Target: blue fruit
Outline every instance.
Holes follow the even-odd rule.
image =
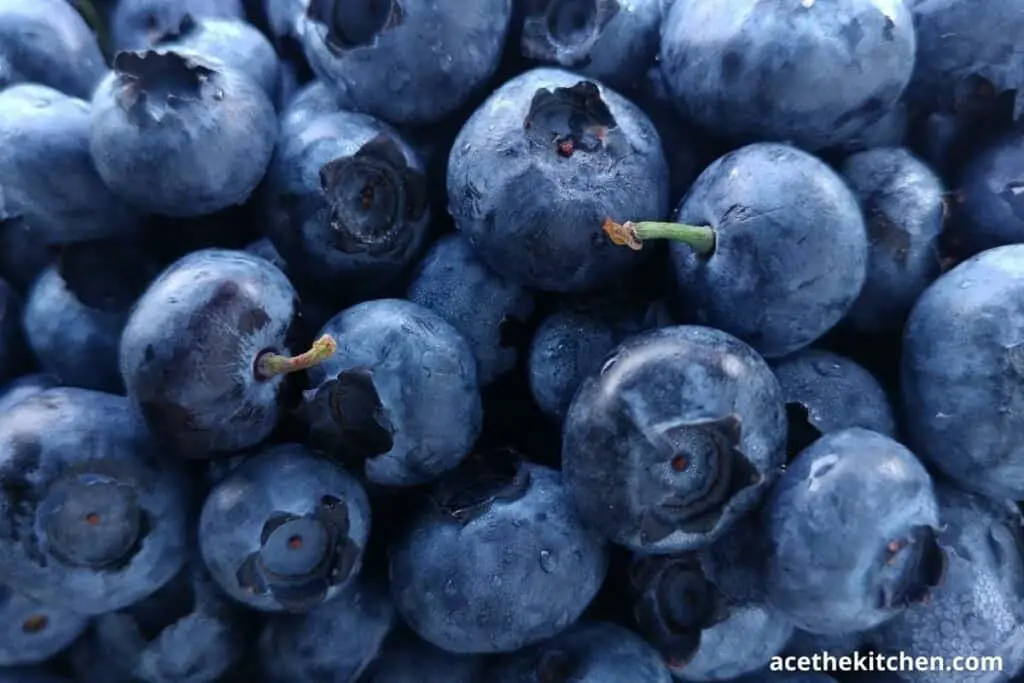
[[[393,633],[385,643],[379,655],[367,671],[364,683],[478,683],[486,674],[487,659],[479,655],[459,655],[442,650],[403,630]]]
[[[831,635],[816,634],[796,629],[783,651],[783,656],[806,657],[811,657],[825,653],[838,657],[852,655],[863,647],[870,632],[861,632]]]
[[[470,4],[453,0],[308,0],[306,10],[299,20],[299,33],[306,57],[314,71],[327,84],[362,111],[395,124],[428,124],[447,117],[468,101],[496,71],[511,19],[511,0],[476,0]]]
[[[841,151],[850,154],[881,148],[897,148],[903,146],[907,141],[909,125],[911,124],[909,106],[901,99],[896,105],[885,113],[882,117],[855,136],[841,145]]]
[[[268,238],[264,237],[248,244],[245,248],[246,251],[269,262],[287,275],[287,265],[274,246]]]
[[[689,119],[721,135],[742,142],[767,141],[788,142],[811,151],[835,146],[854,138],[896,104],[910,80],[914,64],[916,40],[911,13],[900,0],[809,0],[787,3],[758,0],[723,0],[709,4],[704,0],[674,0],[661,28],[660,66],[678,109]]]
[[[1024,242],[1024,133],[1018,132],[1004,136],[977,150],[961,170],[960,181],[954,204],[955,218],[952,228],[952,237],[964,252],[973,254],[988,248]]]
[[[490,459],[474,458],[432,490],[427,503],[411,518],[409,528],[390,547],[390,575],[392,592],[398,612],[420,637],[449,652],[464,654],[510,652],[554,636],[575,622],[597,593],[605,577],[608,561],[606,545],[577,516],[557,471],[520,461],[514,456],[497,455]]]
[[[1018,436],[1024,433],[1024,412],[1017,409],[1024,384],[1021,337],[1024,332],[1024,245],[1010,245],[982,252],[939,278],[919,299],[908,320],[904,335],[901,365],[902,404],[908,437],[913,448],[923,459],[963,487],[998,498],[1024,498],[1024,444]]]
[[[214,579],[229,596],[250,607],[267,612],[307,612],[323,602],[339,597],[344,587],[358,574],[370,528],[370,504],[360,483],[336,465],[315,455],[298,444],[269,447],[237,467],[214,487],[204,504],[199,525],[199,540],[202,556]]]
[[[470,345],[477,360],[478,378],[482,386],[488,384],[514,368],[519,357],[512,331],[518,325],[522,325],[533,309],[533,295],[522,287],[501,277],[480,261],[469,242],[461,235],[446,235],[438,240],[420,263],[407,292],[409,300],[434,311],[458,330]]]
[[[785,458],[786,426],[782,394],[770,367],[748,346],[722,331],[696,326],[672,326],[638,335],[622,343],[609,357],[598,374],[585,380],[572,402],[563,428],[562,464],[566,487],[584,520],[614,542],[644,553],[668,553],[705,546],[756,505],[779,474]]]
[[[308,4],[306,0],[262,0],[271,35],[279,42],[289,39],[297,39],[298,23]]]
[[[606,218],[659,220],[668,213],[668,170],[655,127],[640,109],[610,89],[561,69],[539,68],[520,75],[502,84],[466,122],[453,145],[448,164],[447,181],[449,213],[486,265],[510,280],[535,289],[563,292],[603,288],[642,262],[639,256],[613,250],[600,232]]]
[[[26,398],[35,394],[61,385],[60,380],[54,376],[41,373],[31,373],[33,374],[22,375],[4,385],[0,390],[0,415]]]
[[[772,546],[768,580],[770,602],[803,630],[824,634],[842,634],[874,628],[927,597],[941,578],[945,555],[935,540],[939,521],[932,479],[913,453],[889,437],[857,427],[826,434],[798,455],[780,479],[769,499],[766,518]]]
[[[0,667],[7,667],[40,663],[59,653],[72,643],[86,629],[88,619],[67,610],[46,605],[0,585]]]
[[[187,492],[181,474],[163,459],[158,445],[132,414],[128,402],[122,397],[82,389],[53,388],[28,396],[0,415],[0,568],[0,580],[10,588],[49,605],[89,616],[124,608],[148,596],[172,579],[184,562]]]
[[[900,330],[915,301],[940,272],[938,241],[944,227],[946,212],[942,182],[929,167],[904,148],[885,148],[865,151],[848,157],[839,170],[860,202],[869,238],[869,248],[866,278],[859,297],[849,312],[847,319],[853,329],[863,332]]]
[[[309,373],[313,389],[307,393],[307,413],[315,443],[334,455],[366,462],[363,466],[367,478],[373,483],[390,486],[407,486],[425,483],[456,467],[471,450],[482,428],[482,406],[475,361],[471,348],[457,330],[431,310],[406,300],[384,299],[357,304],[333,317],[320,331],[338,340],[337,353]]]
[[[270,163],[277,131],[275,108],[264,90],[246,74],[209,58],[162,49],[117,53],[111,73],[100,83],[92,99],[93,118],[90,145],[97,172],[113,192],[145,212],[178,217],[200,216],[244,203],[259,183]]]
[[[118,0],[110,21],[110,29],[115,50],[138,50],[150,47],[163,36],[179,27],[184,17],[241,19],[245,16],[241,0]]]

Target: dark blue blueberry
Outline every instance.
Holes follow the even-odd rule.
[[[482,428],[482,406],[475,360],[470,345],[455,328],[431,310],[406,300],[384,299],[357,304],[333,317],[320,331],[338,340],[337,352],[309,373],[313,389],[307,392],[307,411],[315,444],[344,458],[365,459],[364,470],[369,481],[390,487],[423,484],[456,467],[471,450]]]
[[[633,632],[615,624],[604,622],[577,624],[549,640],[498,659],[488,671],[486,680],[496,683],[624,683],[672,683],[673,677],[661,661],[657,652]]]
[[[803,630],[824,634],[842,634],[870,629],[894,617],[910,605],[923,601],[940,579],[945,557],[935,538],[939,522],[932,479],[914,454],[893,439],[859,427],[826,434],[797,456],[773,489],[766,514],[772,546],[768,578],[770,602]]]
[[[52,375],[40,373],[31,373],[33,374],[22,375],[0,387],[0,415],[4,412],[28,397],[41,392],[61,385],[60,380]]]
[[[163,48],[156,50],[117,53],[113,70],[94,92],[91,149],[98,173],[113,191],[145,212],[178,217],[191,217],[207,214],[244,203],[261,180],[271,160],[278,127],[274,106],[262,88],[245,73],[207,57]]]
[[[33,83],[50,87],[76,98],[89,98],[93,89],[106,72],[106,65],[95,36],[71,3],[64,0],[1,0],[0,5],[0,90],[16,83]]]
[[[668,553],[705,546],[757,504],[778,475],[785,459],[786,422],[780,386],[768,366],[750,347],[722,331],[696,326],[670,326],[631,337],[617,348],[597,374],[584,380],[569,409],[564,425],[562,462],[566,486],[584,520],[611,540],[640,552]]]
[[[358,574],[370,528],[370,503],[360,483],[337,465],[319,457],[299,445],[271,446],[238,466],[214,487],[204,504],[199,527],[200,551],[213,577],[230,596],[248,606],[267,612],[306,612],[324,602],[338,597],[344,587]]]
[[[390,548],[390,580],[396,607],[409,626],[425,640],[449,652],[471,654],[510,652],[552,637],[576,621],[595,596],[604,579],[608,564],[607,546],[577,516],[557,471],[521,461],[512,454],[500,454],[488,460],[474,457],[432,490],[428,504],[413,517],[409,528]]]
[[[484,679],[487,660],[482,655],[460,655],[444,651],[404,630],[392,632],[380,653],[359,683],[478,683]]]
[[[26,231],[34,245],[43,246],[134,235],[140,226],[139,216],[108,189],[97,173],[90,151],[92,111],[88,103],[42,85],[22,84],[0,92],[0,136],[4,141],[4,154],[0,156],[0,240],[17,240],[17,232]]]
[[[15,372],[22,359],[24,343],[22,337],[21,320],[22,306],[17,294],[5,280],[0,279],[0,380],[4,380]]]
[[[301,136],[302,132],[307,128],[312,120],[328,114],[337,114],[347,110],[338,94],[332,91],[321,80],[313,80],[303,86],[294,94],[280,114],[281,137],[287,141],[296,136]]]
[[[662,24],[660,64],[677,107],[687,118],[721,135],[741,142],[764,141],[788,142],[811,151],[837,146],[855,137],[895,105],[911,79],[916,43],[911,13],[901,0],[806,0],[782,3],[756,0],[674,0]]]
[[[1024,350],[1024,245],[1010,245],[982,252],[939,278],[918,300],[905,327],[901,365],[902,409],[910,444],[921,458],[955,480],[959,486],[998,498],[1024,499]]]
[[[307,0],[307,9],[299,20],[299,32],[306,57],[315,73],[359,110],[396,124],[424,124],[436,122],[454,113],[484,86],[497,69],[509,27],[512,0],[476,0],[468,4],[460,0]]]
[[[642,262],[638,255],[613,250],[600,232],[606,218],[659,220],[668,213],[668,169],[654,125],[638,107],[611,90],[567,71],[541,67],[518,76],[499,87],[465,123],[452,148],[446,175],[450,214],[484,262],[504,277],[532,288],[560,292],[595,289],[609,286],[619,277]]]
[[[110,28],[113,45],[116,50],[138,50],[150,47],[163,36],[179,27],[184,17],[244,19],[244,10],[241,0],[118,0],[110,22]]]
[[[43,603],[85,615],[95,615],[127,607],[157,590],[177,573],[184,560],[186,529],[186,490],[180,473],[164,460],[156,442],[134,415],[123,397],[75,388],[53,388],[28,396],[0,416],[0,582]]]
[[[295,100],[284,114],[277,151],[268,173],[265,192],[268,235],[296,277],[331,299],[360,295],[375,295],[413,263],[425,245],[431,214],[423,165],[418,155],[393,128],[367,115],[344,112],[316,115],[328,102],[317,99],[307,105]]]
[[[287,354],[287,334],[296,316],[297,296],[284,274],[269,262],[242,251],[212,249],[193,252],[174,263],[155,279],[136,304],[126,324],[120,345],[120,368],[127,392],[150,426],[179,456],[204,457],[254,446],[269,435],[278,421],[278,397],[285,376],[331,353],[332,340],[318,340],[310,351],[290,359],[278,354]]]
[[[481,262],[465,237],[457,234],[444,236],[437,241],[420,264],[407,293],[408,299],[437,313],[459,331],[470,345],[477,361],[478,378],[482,386],[488,384],[515,367],[518,359],[516,329],[521,329],[533,309],[533,295],[522,287],[501,277]]]
[[[962,170],[954,204],[955,219],[951,227],[951,237],[962,251],[972,254],[994,247],[1024,242],[1024,130],[1000,138],[976,151]]]
[[[933,591],[929,600],[912,606],[882,626],[873,636],[874,645],[888,654],[913,657],[931,657],[939,653],[971,658],[1000,657],[999,671],[963,672],[922,670],[902,673],[905,680],[927,683],[953,683],[1005,681],[1019,673],[1024,663],[1024,533],[1024,517],[1011,501],[995,501],[959,491],[949,486],[941,486],[937,489],[942,527],[938,541],[947,551],[947,564],[944,579]]]
[[[359,578],[337,597],[306,614],[298,615],[277,615],[269,619],[259,641],[259,660],[263,670],[263,683],[355,683],[366,668],[379,654],[382,646],[395,621],[394,608],[386,587],[369,578]]]
[[[521,48],[523,55],[532,60],[560,66],[586,77],[597,79],[617,89],[630,89],[643,79],[648,68],[654,63],[658,50],[661,15],[660,0],[515,0],[516,19],[522,22]]]
[[[946,213],[943,184],[933,171],[905,148],[880,148],[855,154],[847,158],[839,170],[861,205],[869,240],[867,274],[860,296],[848,313],[847,322],[858,332],[899,331],[917,298],[940,273],[938,240],[943,230]]]
[[[41,663],[62,651],[84,632],[88,623],[87,618],[62,608],[52,607],[11,590],[0,584],[0,667],[7,667]]]
[[[788,436],[788,452],[792,458],[822,435],[852,427],[868,429],[893,438],[897,437],[895,419],[888,396],[873,374],[852,360],[831,352],[814,349],[806,349],[782,360],[774,365],[773,369],[781,387],[789,421]]]

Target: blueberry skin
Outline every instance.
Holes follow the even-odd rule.
[[[76,98],[88,98],[96,85],[106,72],[106,65],[95,36],[82,17],[71,4],[63,0],[41,0],[30,2],[19,0],[3,0],[0,4],[0,91],[16,83],[33,83],[52,88]]]
[[[298,35],[298,21],[308,5],[308,0],[263,0],[263,3],[271,34],[279,42],[283,39],[296,39]]]
[[[358,574],[370,529],[369,499],[358,481],[334,463],[318,457],[298,444],[270,446],[240,465],[214,487],[204,503],[199,525],[199,539],[201,554],[214,579],[227,594],[244,605],[266,612],[305,612],[340,595],[344,587]],[[282,548],[282,533],[293,534]]]
[[[488,673],[493,683],[531,683],[535,681],[555,680],[576,683],[617,683],[628,680],[632,683],[672,683],[673,678],[655,650],[630,630],[608,622],[578,623],[547,641],[500,658]]]
[[[1009,134],[978,150],[962,170],[955,206],[956,212],[953,235],[959,247],[971,254],[994,247],[1024,242],[1024,148],[1024,133]]]
[[[393,632],[384,645],[380,653],[359,683],[478,683],[485,676],[486,657],[478,655],[460,655],[444,651],[403,630]]]
[[[598,592],[609,566],[606,544],[579,520],[557,471],[530,463],[516,463],[509,477],[496,488],[493,474],[479,481],[456,476],[447,482],[450,488],[435,494],[434,502],[412,518],[409,529],[390,546],[390,582],[396,607],[407,623],[420,637],[440,648],[456,654],[480,654],[510,652],[552,637],[575,622]]]
[[[184,17],[244,19],[245,15],[241,0],[118,0],[110,22],[110,29],[113,45],[116,50],[140,50],[150,47],[163,36],[179,27]]]
[[[510,24],[512,0],[477,0],[470,5],[458,0],[310,0],[299,20],[298,31],[303,50],[315,74],[353,104],[356,109],[395,124],[422,125],[437,122],[454,113],[484,86],[497,69]]]
[[[245,247],[245,251],[269,262],[287,275],[287,265],[275,248],[269,238],[263,237],[249,244]]]
[[[1,414],[28,397],[41,392],[61,385],[60,380],[52,375],[41,373],[34,373],[26,375],[22,375],[4,385],[0,391],[0,414]]]
[[[307,407],[315,442],[329,452],[365,460],[364,471],[370,482],[387,486],[413,486],[427,482],[456,467],[472,448],[482,430],[482,405],[475,360],[470,344],[439,314],[407,300],[383,299],[360,303],[337,314],[320,331],[338,340],[336,353],[308,372],[312,389],[307,395]]]
[[[503,278],[481,262],[464,236],[457,234],[442,236],[428,252],[419,265],[407,292],[407,299],[437,313],[459,331],[470,345],[477,361],[478,378],[481,385],[486,385],[515,368],[518,358],[517,349],[503,337],[503,326],[527,319],[533,309],[533,295],[521,286]]]
[[[710,256],[701,256],[682,243],[670,244],[671,262],[682,302],[701,324],[720,328],[742,339],[767,358],[783,357],[813,343],[842,319],[858,297],[866,277],[868,242],[865,224],[856,199],[840,177],[819,159],[792,147],[774,143],[755,143],[726,154],[703,171],[678,207],[675,220],[685,224],[711,226],[716,232],[716,248]]]
[[[41,663],[56,655],[67,647],[84,632],[88,623],[87,618],[63,609],[48,606],[0,585],[0,663],[0,667],[7,667]]]
[[[1002,658],[1002,671],[982,673],[920,671],[904,675],[905,680],[951,683],[966,681],[1005,681],[1019,673],[1024,663],[1024,564],[1020,553],[1024,545],[1024,519],[1011,501],[994,501],[945,486],[938,487],[939,513],[944,526],[938,541],[947,549],[947,565],[943,581],[935,588],[929,601],[915,605],[882,626],[873,636],[876,647],[888,653],[904,653],[912,657],[933,655],[940,651],[954,652],[959,656],[998,656]]]
[[[334,599],[303,615],[274,616],[267,622],[259,641],[259,656],[264,672],[263,683],[355,683],[366,668],[379,654],[382,646],[395,621],[394,608],[386,588],[368,578],[360,578]]]
[[[310,121],[327,114],[336,114],[349,109],[339,95],[333,91],[322,81],[314,79],[299,89],[288,102],[280,115],[281,138],[290,140],[292,136],[301,136],[302,132],[309,126]]]
[[[943,275],[924,292],[912,311],[905,328],[900,368],[903,412],[909,443],[927,463],[950,477],[962,487],[997,498],[1024,499],[1024,445],[1018,437],[1024,430],[1024,418],[1016,408],[1022,384],[1020,336],[1024,331],[1024,245],[1010,245],[982,252]]]
[[[30,232],[33,244],[55,245],[107,238],[132,237],[140,227],[139,216],[106,186],[95,168],[90,150],[92,110],[89,104],[45,86],[34,84],[20,84],[0,92],[0,138],[4,139],[5,152],[0,159],[0,224],[5,234],[18,229]]]
[[[521,49],[524,56],[540,62],[559,66],[587,77],[597,79],[617,89],[630,89],[643,79],[648,68],[654,63],[658,50],[661,16],[660,0],[519,0],[515,0],[516,20],[522,23]]]
[[[431,217],[424,167],[418,155],[394,128],[368,115],[344,112],[314,116],[318,104],[293,101],[284,115],[278,146],[266,180],[265,195],[268,236],[296,276],[334,298],[344,295],[372,297],[415,262],[425,244]]]
[[[204,56],[165,49],[118,53],[114,59],[113,70],[98,86],[92,100],[93,119],[90,146],[98,174],[115,193],[147,213],[183,218],[208,214],[245,202],[260,182],[270,162],[277,133],[277,120],[273,103],[257,82],[242,72]]]
[[[0,524],[0,580],[15,590],[46,604],[89,616],[124,608],[148,596],[174,577],[184,561],[187,493],[181,473],[165,460],[154,438],[134,416],[127,401],[123,397],[82,389],[57,387],[28,396],[0,416],[0,509],[7,510]],[[75,510],[95,508],[81,519],[69,517]]]
[[[841,145],[840,150],[847,154],[854,154],[879,148],[896,148],[901,147],[906,143],[910,124],[910,115],[907,104],[901,99],[879,119],[851,139]]]
[[[21,325],[21,313],[22,305],[17,294],[5,280],[0,279],[0,380],[5,379],[14,373],[16,367],[21,359],[23,343]]]
[[[137,302],[122,332],[119,365],[128,395],[153,430],[177,455],[200,458],[239,450],[258,444],[274,430],[278,415],[277,399],[283,380],[280,376],[264,380],[253,370],[260,354],[270,348],[287,354],[286,336],[297,310],[297,296],[286,276],[269,262],[242,251],[212,249],[193,252],[179,259],[157,277]]]
[[[885,148],[871,150],[852,155],[845,160],[839,170],[861,205],[869,240],[867,275],[859,297],[849,312],[846,321],[855,330],[868,333],[900,329],[917,298],[940,273],[938,241],[945,225],[944,185],[934,172],[905,148]]]
[[[614,542],[640,552],[661,554],[694,549],[708,544],[757,503],[777,477],[785,459],[786,423],[780,386],[768,366],[750,347],[722,331],[696,326],[670,326],[636,335],[619,345],[598,373],[584,381],[572,402],[564,424],[562,462],[566,488],[584,520]]]
[[[826,652],[837,657],[852,655],[866,643],[868,634],[862,632],[832,635],[815,634],[796,629],[786,646],[783,655],[797,657],[819,655]]]
[[[676,0],[670,7],[661,28],[660,64],[677,107],[686,118],[727,138],[743,142],[766,141],[786,142],[811,151],[837,146],[853,138],[895,105],[912,77],[916,42],[911,13],[901,0],[818,0],[810,5],[759,0],[725,0],[711,4],[698,0]]]
[[[941,576],[942,552],[934,540],[939,517],[931,477],[913,453],[889,437],[857,427],[826,434],[798,455],[779,480],[768,501],[767,521],[772,548],[768,574],[769,601],[803,630],[823,634],[841,634],[874,628],[925,597]]]
[[[642,262],[642,255],[612,245],[601,230],[605,220],[661,220],[668,212],[668,168],[656,129],[646,115],[628,100],[599,84],[558,68],[538,68],[516,76],[496,89],[463,126],[450,152],[447,175],[449,213],[486,264],[508,279],[534,289],[557,292],[582,291],[605,287]]]

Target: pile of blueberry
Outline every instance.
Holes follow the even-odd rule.
[[[0,380],[0,683],[894,683],[1007,683],[1024,671],[1024,314],[1024,1],[1009,0],[0,0]],[[943,657],[968,670],[780,671],[778,664],[819,655]]]

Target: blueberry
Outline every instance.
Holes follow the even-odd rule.
[[[305,612],[326,601],[336,598],[359,570],[370,527],[370,504],[360,483],[336,465],[295,444],[269,447],[240,465],[213,488],[203,507],[198,534],[202,555],[215,580],[230,596],[248,606],[267,612]]]
[[[431,491],[429,503],[412,518],[408,529],[390,548],[390,580],[396,607],[409,626],[425,640],[451,653],[505,653],[550,638],[575,622],[595,596],[606,574],[608,559],[605,544],[578,519],[557,471],[521,461],[517,456],[500,454],[489,459],[473,457]]]
[[[615,88],[628,89],[641,81],[657,55],[661,20],[660,0],[515,0],[516,17],[522,21],[521,50],[526,57],[544,63],[558,65],[587,77],[598,79]]]
[[[411,265],[425,244],[431,215],[422,160],[392,127],[366,115],[343,112],[318,116],[295,101],[284,116],[278,147],[266,181],[266,207],[268,235],[297,278],[336,299],[346,295],[376,294]]]
[[[889,398],[877,379],[867,370],[850,359],[827,351],[808,349],[781,360],[773,368],[780,385],[789,420],[788,439],[788,452],[792,458],[822,435],[852,427],[861,427],[896,439],[896,424]]]
[[[786,646],[783,655],[797,657],[811,657],[825,653],[838,657],[853,655],[865,645],[868,635],[864,632],[859,632],[827,635],[810,633],[796,628]]]
[[[308,0],[262,0],[264,7],[271,35],[279,42],[283,39],[296,39],[298,35],[298,23],[308,4]]]
[[[213,249],[190,253],[164,270],[138,300],[125,326],[120,345],[120,369],[129,396],[152,428],[179,456],[206,457],[256,445],[271,433],[278,418],[278,397],[284,376],[314,364],[333,351],[334,340],[319,339],[309,352],[287,359],[286,337],[296,312],[296,294],[284,274],[270,263],[245,252]]]
[[[784,473],[770,496],[767,517],[772,547],[768,578],[770,602],[790,617],[798,628],[819,634],[841,634],[870,629],[892,618],[911,605],[925,599],[941,577],[945,557],[935,538],[939,522],[932,479],[913,453],[891,438],[862,428],[851,428],[824,435],[801,453]]]
[[[48,606],[0,585],[0,663],[0,667],[41,663],[63,650],[84,632],[88,622],[86,618],[64,609]]]
[[[789,146],[773,143],[756,143],[725,154],[704,170],[679,204],[674,223],[606,221],[605,230],[614,243],[639,250],[646,239],[669,239],[679,307],[704,325],[720,328],[742,339],[767,358],[785,356],[811,344],[839,322],[857,299],[865,280],[868,246],[865,224],[856,198],[837,174],[816,157]]]
[[[369,668],[362,683],[479,683],[485,675],[486,659],[479,655],[459,655],[442,650],[403,630],[398,630],[392,634],[384,644],[379,656]]]
[[[117,53],[111,73],[99,85],[92,99],[93,118],[90,145],[98,173],[114,192],[145,212],[186,218],[211,213],[245,202],[263,177],[272,155],[278,126],[273,104],[259,85],[242,72],[207,57],[165,49]]]
[[[987,499],[941,485],[938,489],[939,512],[943,525],[938,541],[947,551],[948,563],[943,581],[934,589],[930,600],[913,606],[887,623],[873,636],[878,647],[887,653],[896,653],[910,657],[933,656],[937,652],[948,651],[964,657],[1001,657],[1000,672],[940,672],[927,670],[903,673],[903,679],[927,683],[990,680],[1007,680],[1018,673],[1024,665],[1024,563],[1022,559],[1024,519],[1014,503]]]
[[[344,590],[338,597],[306,614],[274,616],[267,622],[259,642],[259,654],[264,674],[263,683],[355,683],[366,668],[379,654],[383,643],[394,622],[394,609],[386,588],[367,578],[361,578]]]
[[[314,389],[307,393],[307,409],[315,442],[329,452],[365,461],[364,472],[371,482],[392,487],[422,484],[456,467],[472,448],[482,428],[482,406],[474,357],[468,342],[447,322],[431,310],[405,300],[385,299],[361,303],[337,314],[320,331],[338,340],[337,352],[309,374]]]
[[[33,374],[22,375],[0,387],[0,415],[27,397],[61,385],[59,378],[43,373],[31,373]]]
[[[1024,384],[1024,348],[1019,341],[1024,329],[1024,245],[1010,245],[982,252],[939,278],[917,301],[905,329],[901,365],[902,402],[908,438],[916,453],[932,466],[954,479],[959,486],[998,498],[1024,498],[1024,443],[1017,437],[1024,432],[1024,413],[1018,409]]]
[[[280,255],[269,238],[264,237],[248,244],[245,248],[246,251],[269,262],[287,275],[287,264]]]
[[[95,615],[125,607],[153,593],[176,574],[183,561],[186,527],[186,492],[181,474],[162,459],[157,443],[134,417],[125,398],[83,389],[53,388],[26,397],[0,415],[0,573],[0,582],[43,603],[85,615]]]
[[[446,118],[468,101],[496,71],[509,27],[512,0],[475,0],[470,5],[460,0],[307,0],[307,10],[299,20],[299,34],[305,54],[316,75],[354,104],[356,109],[396,124],[427,124]]]
[[[879,148],[898,148],[906,144],[910,123],[910,115],[908,105],[901,99],[879,119],[852,138],[841,145],[841,151],[848,154],[853,154]]]
[[[603,86],[563,70],[542,68],[523,73],[500,86],[465,123],[452,148],[447,175],[449,210],[455,222],[486,264],[508,279],[536,289],[563,292],[603,288],[641,262],[637,256],[612,250],[600,234],[603,221],[608,217],[640,216],[657,221],[668,212],[668,170],[657,132],[647,116],[631,102]]]
[[[670,553],[706,545],[758,502],[779,473],[785,457],[786,423],[780,387],[768,366],[751,348],[722,331],[696,326],[674,326],[639,334],[619,345],[598,373],[584,381],[572,402],[564,426],[562,457],[565,485],[584,519],[614,542],[644,553]]]
[[[865,333],[900,329],[915,301],[940,272],[938,240],[943,230],[946,213],[943,184],[933,171],[905,148],[885,148],[866,151],[848,157],[839,170],[860,202],[869,239],[869,248],[866,278],[859,297],[849,312],[847,320],[854,329]]]
[[[299,136],[309,125],[310,121],[326,114],[337,114],[347,110],[339,95],[332,90],[320,80],[313,80],[303,86],[294,94],[280,114],[281,137],[289,141],[292,136]]]
[[[672,683],[672,676],[659,659],[658,653],[634,633],[620,626],[606,622],[594,622],[576,625],[547,641],[506,656],[495,662],[487,680],[497,683],[531,683],[535,681],[546,683],[619,683],[627,680],[631,683]]]
[[[407,299],[434,311],[456,328],[470,344],[477,361],[479,382],[484,386],[516,367],[518,353],[515,329],[521,329],[533,309],[533,295],[522,287],[499,276],[479,260],[469,242],[461,235],[446,235],[437,241],[421,262],[407,292]]]
[[[1024,242],[1024,132],[1018,132],[998,138],[988,145],[978,148],[963,168],[954,206],[956,219],[952,227],[952,237],[963,251],[972,254],[994,247]]]
[[[910,80],[914,64],[916,40],[911,13],[899,0],[806,0],[791,3],[731,0],[709,3],[703,0],[674,0],[663,22],[661,35],[660,64],[677,107],[690,120],[740,142],[767,141],[788,142],[812,151],[835,146],[854,138],[896,104]]]
[[[0,90],[16,83],[33,83],[50,87],[76,98],[88,98],[106,71],[104,60],[95,36],[71,3],[61,0],[1,0],[0,5]]]
[[[110,22],[110,28],[114,45],[117,50],[138,50],[150,47],[163,36],[179,27],[183,18],[189,16],[200,18],[219,18],[240,19],[245,16],[241,0],[118,0]]]
[[[138,234],[140,226],[139,216],[105,186],[93,163],[90,151],[92,111],[88,103],[41,85],[23,83],[0,92],[0,136],[6,141],[0,162],[0,235],[5,241],[17,238],[16,232],[25,231],[34,246],[51,246],[96,239],[129,237]]]

